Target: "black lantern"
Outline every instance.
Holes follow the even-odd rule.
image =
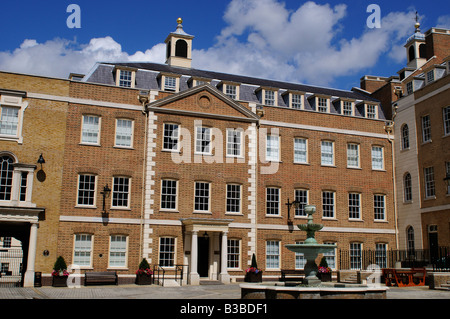
[[[106,212],[105,205],[106,198],[110,196],[111,190],[107,184],[103,189],[104,190],[100,193],[103,195],[103,213],[105,213]]]
[[[293,205],[296,209],[300,207],[301,204],[302,203],[296,200],[292,202],[291,203],[288,197],[288,202],[285,204],[288,208],[288,221],[290,221],[290,210]]]

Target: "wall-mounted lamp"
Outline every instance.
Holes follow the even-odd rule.
[[[301,202],[300,202],[296,200],[292,202],[291,203],[288,197],[288,202],[285,204],[288,208],[288,221],[290,221],[290,210],[293,205],[296,209],[300,207],[301,206]]]
[[[106,211],[105,206],[106,198],[110,196],[111,190],[107,184],[105,187],[104,185],[103,191],[101,193],[103,196],[103,213],[107,212]]]
[[[45,163],[45,159],[43,158],[43,154],[41,153],[37,162],[37,163],[41,165],[41,169],[42,169],[42,165]]]

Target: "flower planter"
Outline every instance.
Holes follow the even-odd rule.
[[[253,283],[258,282],[262,282],[262,271],[257,272],[259,273],[251,272],[247,272],[244,279],[245,282],[251,282]]]
[[[151,285],[152,283],[152,276],[150,273],[149,275],[145,274],[137,274],[135,283],[138,285]]]
[[[317,276],[322,282],[331,282],[332,280],[332,273],[330,272],[328,273],[318,273]]]
[[[52,276],[52,286],[55,287],[67,287],[67,282],[68,276]]]

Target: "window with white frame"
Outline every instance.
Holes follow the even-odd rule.
[[[117,119],[116,122],[115,146],[121,147],[125,147],[129,148],[133,146],[133,126],[134,122],[132,120],[126,119]]]
[[[279,161],[279,153],[280,155],[279,148],[279,138],[281,138],[277,135],[267,135],[266,140],[266,161]]]
[[[88,267],[92,266],[92,253],[93,235],[89,234],[75,234],[74,245],[74,251],[73,264],[77,265],[81,267]]]
[[[444,131],[444,135],[450,135],[450,106],[449,106],[443,109],[443,119]]]
[[[196,127],[196,153],[201,154],[210,155],[212,151],[211,148],[211,128],[205,127]]]
[[[308,190],[304,189],[296,189],[295,192],[295,201],[299,202],[300,204],[295,209],[295,216],[298,217],[306,217],[307,215],[305,211],[305,206],[308,205]]]
[[[100,117],[95,115],[83,115],[82,126],[82,131],[81,142],[83,143],[90,144],[94,144],[98,145],[100,142]]]
[[[302,270],[303,270],[306,264],[306,259],[304,255],[304,253],[295,252],[295,269]],[[304,243],[300,241],[296,241],[297,246]]]
[[[434,168],[432,167],[426,167],[428,168],[424,168],[424,172],[425,192],[425,198],[434,198],[435,194],[435,189],[434,172]]]
[[[403,180],[404,196],[404,202],[408,202],[412,201],[412,180],[411,175],[410,173],[406,173],[404,176]]]
[[[331,191],[323,191],[322,194],[322,205],[323,217],[326,218],[334,218],[335,216],[335,192]]]
[[[385,220],[386,218],[386,206],[385,195],[377,194],[375,194],[373,198],[374,198],[373,204],[374,206],[374,220]]]
[[[274,106],[276,102],[275,93],[275,91],[269,90],[264,90],[264,104],[270,106]]]
[[[354,168],[358,168],[360,167],[359,150],[359,144],[358,144],[351,143],[347,144],[347,167]]]
[[[431,127],[430,116],[428,115],[422,117],[422,140],[425,144],[425,142],[430,142],[431,140]]]
[[[14,159],[10,156],[4,155],[0,157],[0,201],[7,201],[11,200],[12,194],[13,178],[14,166],[13,168]]]
[[[402,149],[405,150],[410,148],[409,135],[409,128],[407,124],[404,124],[401,128],[401,141]]]
[[[353,114],[353,102],[349,101],[342,101],[342,113],[343,115],[352,116]]]
[[[166,91],[175,92],[177,89],[177,78],[175,77],[168,76],[164,76],[164,91]]]
[[[242,130],[240,129],[227,129],[227,156],[236,157],[241,157],[242,155],[242,145],[243,147],[242,140]]]
[[[0,108],[1,112],[0,123],[0,135],[13,136],[17,136],[18,131],[19,119],[19,112],[20,108],[9,106],[3,106],[3,104]]]
[[[176,210],[177,208],[177,186],[178,182],[175,180],[171,180],[165,179],[161,181],[161,203],[160,205],[162,210]]]
[[[122,268],[127,266],[127,236],[123,235],[112,235],[110,237],[109,260],[109,267],[112,268],[120,267]]]
[[[96,188],[96,182],[97,176],[92,174],[78,174],[78,187],[77,206],[95,206]]]
[[[302,104],[303,106],[302,99],[302,95],[300,94],[291,94],[291,107],[294,109],[302,109]]]
[[[270,187],[266,188],[266,215],[273,216],[279,216],[280,214],[280,189],[278,188],[277,188]]]
[[[130,178],[128,177],[114,177],[113,179],[112,198],[112,207],[117,208],[129,208],[130,206],[129,195],[130,197]]]
[[[413,81],[411,81],[407,83],[406,86],[407,91],[407,95],[411,95],[414,92],[413,87]]]
[[[328,266],[332,269],[336,269],[336,249],[331,249],[333,250],[323,253],[323,256],[327,262]],[[324,244],[329,245],[335,245],[335,243],[329,242],[324,242]]]
[[[280,269],[280,242],[275,240],[268,240],[270,241],[266,241],[266,269]]]
[[[328,99],[326,98],[318,97],[317,100],[318,105],[317,110],[318,112],[327,113],[328,111]]]
[[[367,104],[366,107],[366,117],[370,119],[374,119],[377,118],[377,106],[372,104]]]
[[[361,219],[361,194],[357,193],[349,193],[348,196],[348,205],[349,215],[349,219]]]
[[[159,265],[162,267],[174,267],[175,263],[175,243],[176,239],[173,237],[160,237],[159,252]]]
[[[307,143],[307,139],[303,138],[294,138],[294,163],[299,163],[304,164],[308,163]]]
[[[362,244],[360,243],[350,243],[350,266],[351,270],[360,270],[362,267],[362,261],[361,257],[362,249]]]
[[[330,141],[322,141],[321,144],[321,165],[332,166],[334,165],[334,142]]]
[[[223,86],[225,87],[225,91],[224,93],[229,97],[233,99],[237,99],[237,87],[236,85],[226,84]]]
[[[375,170],[383,170],[384,168],[384,152],[383,147],[379,146],[373,146],[372,149],[372,169]]]
[[[241,190],[242,186],[238,184],[227,184],[226,201],[226,212],[229,213],[240,213],[241,211]]]
[[[129,70],[118,70],[119,72],[119,78],[118,85],[121,87],[130,88],[134,87],[132,80],[133,78],[133,72]]]
[[[435,80],[434,71],[435,70],[430,70],[432,71],[428,71],[426,75],[427,77],[427,83],[430,83],[434,81]]]
[[[240,267],[240,240],[238,239],[228,239],[227,242],[227,268],[235,269],[239,269]]]
[[[22,96],[11,95],[1,92],[0,93],[0,139],[11,140],[15,140],[20,143],[23,141],[22,131],[23,121],[23,116],[24,112],[28,105],[28,102],[24,101]],[[23,95],[23,93],[18,94]]]
[[[164,123],[163,140],[163,150],[173,151],[177,151],[179,148],[179,125],[177,124],[168,123]]]
[[[375,264],[376,264],[381,268],[386,268],[387,266],[387,244],[383,243],[378,243],[376,244],[375,255]]]
[[[209,212],[210,208],[210,183],[206,182],[195,182],[195,193],[194,206],[194,210],[197,212]]]

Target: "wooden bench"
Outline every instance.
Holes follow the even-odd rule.
[[[116,272],[86,272],[85,275],[85,283],[84,281],[85,286],[89,285],[90,284],[113,284],[118,285],[118,277]]]
[[[290,279],[303,279],[305,274],[304,271],[305,270],[298,270],[282,269],[281,272],[281,276],[279,280],[280,281],[286,281],[289,279],[286,277],[290,276],[294,276],[295,277]]]

